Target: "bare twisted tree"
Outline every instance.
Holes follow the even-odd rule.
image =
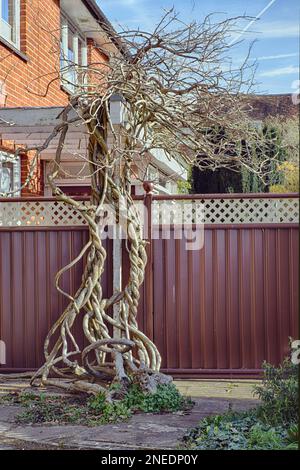
[[[253,68],[246,59],[243,64],[236,67],[231,63],[229,39],[237,32],[237,25],[243,18],[228,19],[216,24],[210,16],[201,23],[184,24],[173,10],[167,11],[152,33],[139,30],[119,32],[125,53],[110,53],[109,62],[92,64],[87,68],[69,64],[81,78],[80,85],[74,84],[74,92],[67,107],[63,111],[60,122],[42,146],[29,149],[37,152],[32,164],[32,172],[41,152],[55,138],[59,137],[55,160],[48,180],[54,194],[58,200],[80,212],[89,229],[89,241],[76,259],[57,274],[56,281],[57,289],[69,298],[69,304],[49,332],[44,344],[45,363],[32,377],[32,384],[50,384],[92,393],[104,392],[110,401],[113,397],[104,384],[114,381],[119,382],[123,393],[131,381],[138,382],[145,391],[154,392],[159,383],[169,383],[171,379],[160,373],[161,357],[155,345],[138,327],[137,316],[141,286],[143,282],[147,258],[141,225],[130,191],[132,177],[142,178],[154,150],[159,149],[169,158],[174,158],[185,165],[197,165],[202,169],[224,167],[239,169],[242,165],[263,176],[265,167],[263,159],[259,161],[251,159],[249,149],[258,142],[257,129],[248,121],[245,96],[253,85]],[[84,204],[65,194],[54,183],[61,168],[61,158],[70,126],[76,124],[84,125],[89,138],[87,159],[91,181],[91,198],[89,204]],[[105,225],[104,213],[107,205],[115,211],[126,235],[130,266],[129,276],[125,288],[110,298],[103,298],[101,282],[107,256],[100,237]],[[60,276],[86,255],[87,259],[81,284],[73,296],[62,291],[59,285]],[[123,102],[123,123],[116,125],[111,119],[110,102],[117,94]],[[74,321],[81,317],[82,327],[88,346],[81,350],[74,334]],[[113,305],[119,306],[118,319],[110,313]],[[66,382],[57,380],[53,376],[71,379]],[[236,144],[245,141],[247,146]]]

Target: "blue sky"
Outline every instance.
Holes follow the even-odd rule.
[[[243,44],[235,47],[233,51],[233,61],[238,62],[244,57],[251,42],[256,39],[251,55],[252,59],[257,59],[258,67],[255,80],[260,83],[256,86],[256,92],[267,93],[290,93],[296,91],[299,78],[299,21],[300,9],[298,0],[98,0],[99,6],[116,28],[120,24],[133,28],[139,27],[150,30],[160,17],[164,8],[175,7],[176,11],[180,12],[184,20],[187,21],[195,19],[199,21],[206,15],[213,12],[218,12],[217,18],[231,17],[244,14],[255,17],[261,13],[260,19],[250,26],[243,34]],[[244,27],[248,23],[242,23]]]

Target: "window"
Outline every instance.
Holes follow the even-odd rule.
[[[0,36],[19,49],[20,47],[20,0],[0,0]]]
[[[16,191],[12,196],[16,197],[20,195],[19,189],[21,185],[20,174],[20,157],[17,158],[13,155],[0,151],[0,193],[8,193],[6,192]]]
[[[56,179],[56,183],[58,187],[62,188],[65,193],[69,195],[83,195],[89,193],[90,183],[90,169],[88,163],[84,160],[77,161],[71,160],[73,161],[65,161],[61,162],[58,174]],[[52,190],[49,185],[48,181],[48,177],[53,170],[53,161],[45,162],[45,170],[44,174],[45,188],[45,194],[51,196],[52,196]]]
[[[87,51],[86,40],[78,29],[63,15],[61,19],[61,53],[60,57],[61,81],[65,88],[73,94],[76,90],[76,86],[82,85],[85,81],[83,70],[83,67],[87,67]]]
[[[154,183],[158,183],[159,181],[159,173],[158,169],[151,165],[149,165],[147,169],[147,180],[152,182]]]

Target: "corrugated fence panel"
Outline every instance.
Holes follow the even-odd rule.
[[[207,226],[205,230],[204,247],[198,251],[186,251],[185,239],[153,240],[154,321],[154,340],[163,356],[163,369],[181,376],[220,376],[227,375],[253,376],[258,373],[264,359],[276,365],[289,353],[289,337],[298,338],[298,230],[297,226],[284,227],[276,226],[253,227]]]
[[[39,367],[43,362],[43,345],[45,337],[50,327],[62,312],[68,301],[56,290],[54,281],[56,273],[79,254],[88,238],[88,230],[79,228],[71,229],[63,230],[24,230],[0,231],[0,337],[6,344],[6,363],[0,369],[25,369]],[[70,270],[63,275],[60,282],[60,286],[64,291],[74,294],[80,284],[84,263],[83,259]],[[103,289],[105,295],[111,293],[111,267],[103,275]],[[75,326],[80,344],[84,343],[80,327],[81,317]],[[107,241],[103,243],[108,250],[108,256],[111,257],[112,241]]]
[[[163,356],[163,369],[179,376],[205,377],[256,376],[264,359],[277,365],[288,352],[288,337],[298,338],[298,225],[232,226],[206,225],[203,249],[193,251],[186,250],[186,239],[156,239],[152,241],[153,253],[153,322],[154,340]],[[88,238],[88,231],[83,227],[65,227],[49,228],[30,229],[8,228],[0,231],[0,339],[6,342],[7,363],[1,369],[18,370],[36,368],[43,362],[43,342],[50,327],[62,312],[68,301],[55,289],[54,280],[57,271],[78,255]],[[60,283],[63,290],[74,293],[80,284],[84,264],[83,259],[62,276]],[[112,239],[103,242],[108,252],[107,268],[103,277],[103,291],[106,296],[112,294]],[[141,329],[147,333],[149,307],[147,303],[146,282],[141,290],[141,301],[139,311],[139,322]],[[124,248],[123,264],[123,283],[128,279],[128,256]],[[83,345],[80,317],[75,326],[76,336]]]

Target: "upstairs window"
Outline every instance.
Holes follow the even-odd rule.
[[[61,19],[61,39],[60,43],[61,47],[60,59],[61,79],[62,85],[71,93],[76,92],[76,87],[84,84],[85,80],[83,70],[83,68],[87,66],[87,49],[86,40],[78,29],[69,21],[64,14]]]
[[[0,36],[13,45],[19,49],[20,47],[20,0],[0,0]]]

